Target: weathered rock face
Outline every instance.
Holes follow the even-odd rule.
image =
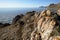
[[[52,33],[53,28],[55,27],[56,21],[54,20],[52,16],[50,16],[51,14],[51,12],[47,10],[46,12],[48,12],[44,14],[46,15],[41,16],[43,17],[39,19],[41,20],[38,21],[38,30],[41,35],[42,40],[48,40],[48,38],[49,38],[51,33]],[[43,14],[45,12],[41,13]],[[49,30],[49,31],[48,32],[48,30]]]
[[[41,12],[34,12],[36,11],[31,12],[27,12],[27,14],[25,15],[17,15],[13,20],[12,24],[11,25],[7,24],[4,25],[7,27],[4,27],[0,28],[0,40],[60,40],[60,30],[59,32],[60,28],[60,19],[59,21],[60,16],[56,13],[55,12],[51,12],[51,10],[45,10],[40,13]],[[2,25],[1,22],[0,25]],[[7,26],[8,25],[10,26]]]
[[[39,17],[39,22],[38,20],[37,26],[33,32],[31,34],[31,40],[53,40],[54,39],[55,40],[59,40],[54,38],[53,39],[51,39],[49,38],[56,35],[52,34],[54,29],[56,28],[58,24],[57,23],[58,20],[57,19],[58,15],[57,14],[52,12],[49,10],[44,10],[46,11],[42,11]],[[58,36],[59,36],[59,35],[58,34]],[[60,38],[59,37],[59,39],[60,39]]]

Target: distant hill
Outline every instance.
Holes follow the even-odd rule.
[[[51,4],[48,6],[48,9],[58,9],[56,10],[60,9],[60,3],[54,4],[55,3]]]
[[[39,12],[46,9],[48,7],[46,6],[41,6],[37,8],[39,9],[38,10]]]

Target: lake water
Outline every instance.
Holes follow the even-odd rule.
[[[33,11],[40,11],[44,9],[45,8],[0,8],[0,22],[5,23],[11,23],[14,17],[19,14],[25,14],[26,12]]]

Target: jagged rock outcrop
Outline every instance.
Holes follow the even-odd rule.
[[[57,13],[54,13],[49,10],[44,10],[46,11],[42,11],[39,17],[39,22],[38,20],[37,26],[33,32],[31,34],[31,40],[59,40],[60,39],[60,36],[59,35],[56,35],[59,36],[58,38],[54,38],[53,36],[56,36],[55,34],[53,34],[54,30],[57,26],[58,25],[57,22],[58,21],[57,17],[58,17]],[[56,29],[56,31],[57,31],[57,30]],[[59,32],[59,34],[60,34],[60,33]],[[53,38],[50,38],[51,37]]]
[[[25,15],[21,14],[19,15],[18,15],[14,18],[13,19],[12,24],[14,24]]]

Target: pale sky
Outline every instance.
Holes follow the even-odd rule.
[[[59,3],[60,1],[60,0],[0,0],[0,8],[14,8],[27,7],[34,7],[45,6],[49,5],[51,3]]]

